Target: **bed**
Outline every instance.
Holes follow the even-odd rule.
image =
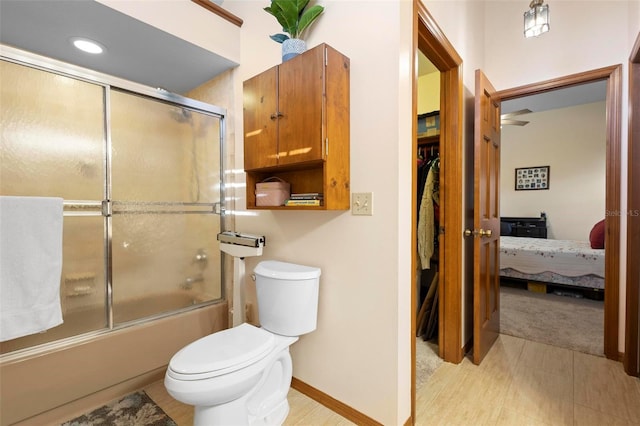
[[[604,249],[592,249],[588,241],[553,240],[541,238],[536,238],[501,236],[500,241],[500,276],[552,284],[603,290],[605,284]]]

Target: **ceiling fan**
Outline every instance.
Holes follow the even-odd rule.
[[[530,122],[528,121],[516,120],[512,118],[519,115],[531,113],[532,111],[528,109],[524,109],[516,111],[510,113],[502,114],[501,117],[501,125],[511,125],[524,126]]]

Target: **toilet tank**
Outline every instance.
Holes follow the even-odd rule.
[[[306,266],[277,261],[261,261],[254,270],[256,281],[256,287],[259,317],[261,326],[267,330],[276,334],[286,336],[299,336],[314,331],[317,324],[317,318],[320,268]]]

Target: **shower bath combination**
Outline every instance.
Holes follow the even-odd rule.
[[[2,78],[31,79],[32,86],[44,88],[37,93],[25,90],[18,94],[3,84],[3,101],[25,116],[3,116],[3,129],[10,129],[24,122],[35,123],[31,128],[22,129],[20,138],[5,130],[2,149],[3,168],[0,195],[62,197],[65,201],[63,263],[61,290],[63,313],[67,318],[57,330],[0,345],[1,352],[6,353],[78,334],[112,329],[129,322],[165,314],[208,301],[222,299],[220,256],[210,235],[219,233],[222,219],[212,211],[220,201],[221,173],[202,173],[206,170],[220,170],[221,116],[106,86],[101,86],[62,76],[51,78],[49,73],[20,64],[2,61]],[[172,293],[176,294],[175,304],[162,303],[156,311],[136,313],[120,307],[126,302],[135,301],[143,307],[146,298],[165,298]],[[102,164],[103,171],[87,180],[78,164]],[[82,104],[72,104],[62,112],[53,106],[60,102],[60,92],[70,101],[75,98],[86,99]],[[29,95],[37,96],[42,107],[36,111],[29,107]],[[83,311],[84,320],[79,325],[70,320],[76,311]],[[102,100],[104,91],[109,91],[109,102],[105,110]],[[86,311],[105,312],[106,316],[86,315]],[[187,289],[191,298],[187,300],[178,293]],[[53,163],[49,159],[61,157],[62,161]],[[69,138],[69,133],[83,137]],[[109,109],[109,121],[104,115]],[[24,170],[38,172],[25,174]]]
[[[85,73],[54,60],[0,45],[3,110],[12,114],[0,113],[0,195],[35,197],[58,197],[64,199],[62,263],[60,289],[63,324],[40,334],[26,336],[0,343],[0,366],[3,421],[16,422],[161,368],[166,356],[203,335],[227,327],[227,311],[223,288],[223,264],[215,237],[224,226],[224,216],[217,213],[224,197],[222,180],[225,109],[132,83],[128,84],[94,72]],[[133,354],[126,362],[119,355],[133,342],[142,344],[156,355],[137,360]],[[91,390],[79,380],[89,376],[94,377]],[[67,377],[62,391],[55,375]],[[37,390],[28,387],[34,382],[42,383]],[[20,396],[29,393],[29,404]],[[39,368],[47,363],[55,368]]]

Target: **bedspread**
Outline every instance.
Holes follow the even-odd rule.
[[[588,241],[555,240],[535,238],[513,237],[500,237],[500,269],[511,268],[526,274],[539,274],[547,271],[570,277],[574,277],[592,274],[604,278],[604,249],[591,249]]]

